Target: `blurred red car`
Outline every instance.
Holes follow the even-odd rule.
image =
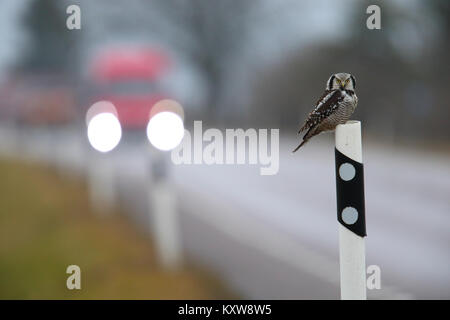
[[[162,99],[167,98],[162,89],[160,84],[161,80],[168,71],[169,67],[169,58],[162,52],[154,49],[146,48],[120,48],[105,51],[96,56],[93,60],[90,67],[90,75],[93,83],[90,101],[91,104],[101,100],[106,100],[112,102],[115,106],[117,110],[120,123],[124,129],[139,129],[146,126],[148,122],[151,107],[158,101]]]

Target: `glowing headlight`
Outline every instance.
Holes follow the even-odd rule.
[[[165,151],[173,149],[181,142],[184,136],[184,127],[182,118],[177,114],[173,112],[168,111],[165,111],[154,114],[151,118],[148,124],[147,129],[147,136],[151,144],[158,149]]]
[[[87,131],[88,139],[92,147],[97,150],[101,152],[107,152],[113,150],[117,146],[120,141],[122,133],[121,125],[119,121],[115,115],[111,113],[106,112],[104,113],[100,113],[92,117],[89,122]]]

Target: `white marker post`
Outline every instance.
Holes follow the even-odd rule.
[[[112,160],[110,156],[106,154],[116,148],[120,141],[122,136],[122,130],[115,106],[111,102],[105,101],[99,101],[92,105],[88,110],[86,115],[87,133],[88,140],[93,149],[92,156],[89,160],[88,166],[88,180],[92,205],[98,212],[109,212],[114,206],[114,201],[116,197],[115,190],[114,168]]]
[[[338,125],[335,132],[336,156],[336,176],[337,198],[337,213],[339,224],[340,275],[341,297],[342,300],[366,300],[365,242],[366,231],[365,224],[364,187],[362,159],[361,128],[361,123],[358,121],[349,121],[342,125]]]
[[[88,161],[88,167],[87,178],[90,203],[95,212],[101,215],[105,215],[113,210],[116,204],[116,190],[114,170],[112,159],[107,155],[103,154],[99,154],[95,151],[91,151]]]
[[[184,134],[184,112],[182,107],[177,101],[165,99],[158,102],[152,107],[147,128],[147,136],[150,143],[159,151],[153,150],[150,159],[151,172],[149,182],[150,216],[152,224],[152,230],[155,237],[158,256],[161,264],[168,269],[176,269],[180,267],[182,263],[182,247],[176,196],[171,183],[169,172],[169,164],[170,158],[169,154],[165,153],[173,149],[182,141]]]
[[[162,266],[171,270],[177,270],[182,264],[182,241],[180,233],[179,218],[176,195],[173,189],[174,187],[170,181],[169,172],[168,155],[156,150],[150,156],[150,176],[148,180],[149,184],[149,216],[151,220],[151,230],[154,236],[159,261]]]

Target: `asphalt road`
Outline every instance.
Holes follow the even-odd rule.
[[[172,182],[178,201],[182,244],[188,260],[207,266],[233,288],[248,298],[300,299],[307,298],[338,299],[339,294],[338,233],[335,208],[334,148],[331,137],[321,137],[293,156],[291,152],[296,140],[281,137],[279,174],[261,177],[258,165],[169,165]],[[369,290],[368,298],[450,298],[450,157],[403,149],[393,148],[366,142],[363,149],[365,169],[367,237],[366,242],[366,265],[377,265],[381,268],[382,290]],[[152,187],[148,175],[152,154],[143,136],[125,136],[118,148],[106,157],[99,157],[88,149],[83,130],[71,129],[28,131],[17,134],[2,128],[2,136],[20,137],[16,143],[11,138],[1,146],[4,153],[13,148],[21,155],[56,163],[63,172],[88,172],[87,167],[109,166],[114,178],[115,201],[127,209],[139,228],[145,230],[149,228],[148,210],[148,192]]]

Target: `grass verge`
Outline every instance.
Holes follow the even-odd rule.
[[[136,232],[126,219],[119,214],[115,213],[106,218],[97,217],[89,205],[85,186],[81,183],[63,180],[51,171],[29,164],[0,161],[0,299],[224,299],[232,297],[216,279],[198,269],[191,267],[171,272],[163,270],[157,265],[153,246],[148,238]],[[68,290],[66,286],[66,267],[73,264],[78,265],[81,269],[81,290]]]

